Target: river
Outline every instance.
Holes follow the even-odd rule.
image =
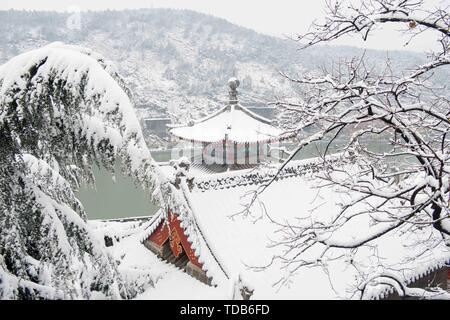
[[[133,217],[153,215],[159,208],[152,204],[149,199],[149,195],[139,187],[136,187],[130,178],[122,174],[117,166],[115,174],[116,178],[114,183],[111,174],[104,169],[99,168],[95,168],[94,173],[96,181],[96,190],[83,184],[77,194],[86,211],[89,219],[109,219]],[[314,157],[318,155],[318,150],[323,150],[326,143],[323,142],[308,146],[294,158],[297,159],[302,159]],[[166,150],[164,151],[153,151],[151,152],[154,159],[159,162],[165,162],[171,159],[172,150]],[[378,151],[386,145],[382,142],[370,144]],[[337,151],[336,147],[330,150],[332,152]]]

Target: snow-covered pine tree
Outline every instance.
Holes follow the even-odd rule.
[[[81,204],[73,192],[82,178],[93,183],[91,167],[96,163],[112,170],[117,159],[121,159],[122,169],[139,183],[153,192],[153,196],[157,199],[159,180],[154,163],[146,146],[130,100],[123,82],[113,67],[99,55],[87,49],[65,45],[58,43],[17,56],[0,67],[0,299],[54,299],[127,298],[133,294],[133,289],[122,281],[115,262],[106,252],[103,244],[92,235],[86,222],[86,215]]]

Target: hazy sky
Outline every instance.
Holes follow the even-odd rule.
[[[80,11],[87,10],[120,9],[133,8],[156,8],[160,7],[189,9],[224,18],[231,22],[250,28],[259,32],[280,37],[287,36],[292,36],[298,33],[305,32],[314,18],[320,18],[324,13],[324,6],[325,0],[0,0],[0,9],[22,9],[67,11],[77,7]],[[359,37],[353,37],[340,40],[335,44],[345,44],[371,48],[405,50],[404,43],[409,39],[393,31],[400,27],[386,26],[367,41],[363,42]],[[405,49],[417,51],[425,51],[436,45],[433,34],[424,33]],[[450,0],[426,0],[427,5],[444,4],[449,6]]]

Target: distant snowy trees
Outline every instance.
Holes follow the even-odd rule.
[[[189,117],[198,118],[218,108],[227,98],[226,81],[233,75],[243,80],[240,95],[241,102],[246,106],[259,105],[277,97],[295,96],[298,87],[274,72],[280,69],[290,74],[301,74],[317,68],[334,58],[358,54],[361,50],[353,47],[317,46],[300,52],[295,42],[259,34],[251,30],[236,26],[222,19],[190,11],[163,9],[142,9],[121,11],[83,12],[81,16],[81,29],[68,29],[66,24],[69,13],[46,12],[0,11],[0,64],[19,53],[40,47],[52,41],[60,41],[85,46],[107,55],[118,67],[133,92],[133,98],[137,105],[146,105],[138,117],[165,116],[176,106],[178,117],[173,120],[182,122]],[[422,55],[400,51],[391,53],[393,70],[422,61]],[[385,54],[381,51],[367,50],[367,58],[380,65],[384,62]],[[159,105],[160,112],[155,112],[153,103]],[[251,87],[244,79],[247,75],[251,81]],[[191,100],[190,104],[182,104],[185,98]],[[443,73],[441,77],[444,81],[449,73]],[[197,106],[193,110],[191,103]]]
[[[86,214],[74,193],[81,179],[92,181],[92,165],[100,164],[112,171],[116,160],[120,157],[123,170],[158,197],[159,183],[154,164],[143,138],[140,127],[123,82],[113,67],[101,56],[87,49],[59,44],[52,45],[17,56],[0,67],[0,299],[22,299],[127,298],[135,294],[134,288],[122,281],[115,262],[104,250],[104,244],[97,241],[86,224]]]
[[[446,7],[426,11],[424,1],[396,0],[376,0],[357,3],[349,1],[328,1],[328,13],[325,21],[313,25],[309,33],[299,36],[298,41],[306,47],[336,39],[349,34],[360,34],[365,40],[377,24],[394,23],[403,28],[413,41],[419,33],[432,31],[439,36],[439,48],[428,55],[429,61],[413,68],[395,72],[387,60],[384,68],[375,68],[363,57],[337,62],[328,70],[298,78],[284,74],[288,79],[302,87],[305,94],[300,100],[281,101],[277,104],[282,110],[298,119],[296,129],[313,128],[315,133],[300,142],[292,157],[310,144],[319,141],[327,141],[323,155],[325,172],[317,177],[323,181],[323,186],[347,191],[352,199],[342,204],[341,210],[329,221],[314,222],[301,226],[286,226],[286,242],[279,243],[295,258],[284,262],[294,267],[314,265],[326,265],[327,259],[336,259],[327,254],[331,250],[345,250],[351,265],[351,257],[360,247],[369,247],[372,241],[392,232],[412,232],[424,228],[431,229],[427,246],[432,247],[443,241],[450,245],[450,102],[446,83],[433,82],[434,74],[450,65],[450,16]],[[352,222],[363,217],[369,218],[371,227],[368,232],[350,237]],[[343,160],[340,165],[330,165],[325,156],[338,141]],[[370,144],[375,141],[381,141],[386,145],[381,149],[374,149]],[[417,249],[417,255],[425,254]]]

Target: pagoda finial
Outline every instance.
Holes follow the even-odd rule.
[[[233,77],[228,80],[229,90],[229,101],[230,105],[236,105],[238,102],[237,93],[238,95],[237,87],[239,86],[240,82],[237,78]]]

